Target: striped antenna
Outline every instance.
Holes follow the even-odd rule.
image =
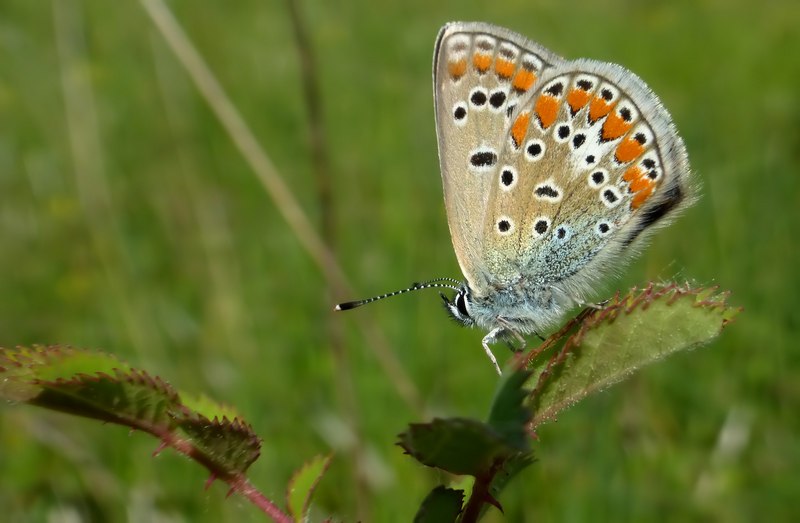
[[[463,285],[461,281],[451,278],[444,277],[419,283],[413,283],[410,287],[400,290],[369,298],[360,300],[342,303],[336,305],[334,310],[339,311],[349,310],[377,301],[409,292],[414,291],[431,288],[448,288],[456,291],[460,291],[460,286]],[[440,283],[442,282],[451,282],[449,283]]]

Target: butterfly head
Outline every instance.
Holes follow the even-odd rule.
[[[472,326],[476,323],[470,312],[472,304],[471,294],[468,286],[463,285],[458,288],[454,297],[451,301],[444,293],[439,293],[442,299],[446,310],[451,317],[459,323],[465,326]]]

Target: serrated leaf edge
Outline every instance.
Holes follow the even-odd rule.
[[[630,315],[638,309],[645,310],[656,301],[668,297],[666,305],[671,305],[686,296],[693,296],[697,298],[691,307],[714,309],[719,308],[723,317],[719,330],[723,329],[733,321],[742,308],[730,306],[727,301],[730,295],[729,291],[718,292],[719,286],[692,288],[688,282],[684,284],[651,282],[637,294],[637,287],[632,288],[622,299],[618,291],[602,309],[586,309],[579,314],[580,322],[572,322],[556,333],[558,337],[550,343],[550,338],[541,344],[551,346],[571,328],[578,323],[578,329],[566,339],[560,351],[549,359],[548,364],[538,377],[536,386],[530,391],[529,399],[535,398],[547,384],[552,375],[553,368],[564,364],[569,353],[581,345],[587,333],[607,323],[612,323],[621,314]],[[537,414],[533,416],[532,427],[538,426],[548,419],[552,419],[552,415],[542,416]],[[529,364],[535,359],[528,355],[524,360]],[[531,353],[541,354],[541,348],[536,348]],[[731,316],[725,317],[726,311]]]
[[[287,486],[286,497],[286,506],[289,513],[296,521],[304,521],[310,507],[311,499],[317,486],[327,471],[331,464],[333,456],[331,453],[327,455],[318,455],[304,462],[302,466],[293,473],[290,478]],[[289,500],[290,494],[294,487],[295,482],[298,477],[320,457],[323,461],[323,465],[320,472],[312,483],[305,498],[302,509],[302,514],[298,515],[294,514]]]

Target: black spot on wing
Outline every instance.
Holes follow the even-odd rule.
[[[643,214],[641,219],[637,227],[624,242],[625,247],[630,244],[647,228],[656,223],[680,203],[686,197],[680,186],[676,185],[667,191],[662,202],[655,206],[646,210]]]
[[[559,96],[563,93],[564,86],[561,82],[557,82],[551,86],[546,89],[545,92],[553,96]]]
[[[490,104],[495,108],[498,109],[505,103],[506,99],[506,94],[502,91],[497,91],[492,94],[489,99]]]
[[[478,90],[472,93],[470,99],[473,104],[477,106],[483,106],[487,100],[487,96],[485,92]]]
[[[480,151],[473,154],[470,158],[470,163],[475,167],[486,167],[493,166],[497,161],[497,155],[492,151]]]
[[[558,198],[559,194],[557,190],[552,187],[548,185],[543,185],[536,188],[534,192],[537,196],[551,198]]]

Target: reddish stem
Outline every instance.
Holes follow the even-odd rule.
[[[246,498],[268,516],[278,523],[293,523],[294,519],[288,514],[284,512],[255,487],[249,481],[243,473],[231,473],[217,469],[216,465],[202,453],[189,441],[179,437],[170,432],[153,433],[162,438],[163,444],[171,447],[207,468],[212,473],[212,478],[220,480],[228,484],[233,492],[237,492]]]

